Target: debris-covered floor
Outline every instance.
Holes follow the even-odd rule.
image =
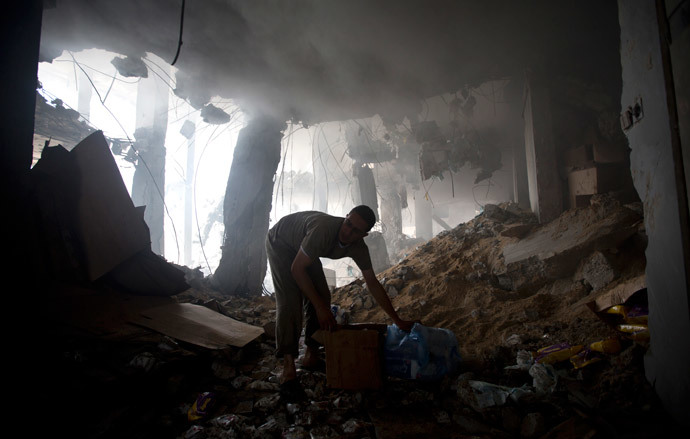
[[[459,370],[438,383],[387,378],[381,390],[350,391],[327,388],[325,372],[299,370],[300,379],[307,391],[308,400],[300,403],[281,402],[276,381],[281,369],[273,354],[274,301],[268,295],[253,299],[221,297],[207,286],[209,282],[188,270],[191,289],[174,297],[178,301],[204,305],[240,321],[265,328],[265,334],[241,348],[206,349],[134,326],[127,335],[96,334],[62,324],[46,337],[45,365],[37,401],[50,414],[50,430],[76,437],[269,438],[518,438],[623,438],[672,437],[676,426],[664,412],[644,376],[643,357],[648,347],[644,335],[623,332],[615,327],[614,316],[600,311],[635,293],[638,300],[644,292],[644,233],[640,205],[622,206],[612,198],[595,196],[589,207],[568,211],[550,224],[538,225],[531,214],[509,204],[487,207],[476,218],[398,256],[398,263],[379,275],[401,316],[420,320],[427,326],[448,328],[456,334],[462,360]],[[358,281],[337,289],[332,298],[350,322],[389,323]],[[588,363],[570,361],[577,351],[537,368],[532,367],[540,349],[565,343],[580,349]],[[588,349],[592,343],[616,339],[621,347],[602,354]]]

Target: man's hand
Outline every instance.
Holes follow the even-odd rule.
[[[337,323],[334,316],[329,307],[326,306],[322,307],[315,307],[316,309],[317,316],[321,329],[329,331],[336,329]]]
[[[421,325],[421,321],[417,320],[415,321],[399,320],[395,322],[395,323],[398,327],[404,331],[408,332],[411,330],[415,323],[420,323]]]

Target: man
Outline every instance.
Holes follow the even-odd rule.
[[[281,378],[281,389],[288,393],[300,391],[296,371],[295,360],[298,355],[298,344],[302,329],[303,311],[306,317],[305,338],[306,349],[301,367],[313,367],[320,361],[318,357],[318,343],[310,337],[317,329],[332,330],[336,328],[336,322],[330,307],[330,293],[319,258],[339,259],[345,257],[351,257],[360,269],[369,291],[382,308],[401,329],[409,331],[414,323],[400,318],[393,307],[387,294],[374,273],[368,249],[363,239],[376,222],[374,212],[367,206],[362,205],[354,207],[345,218],[332,216],[321,212],[311,211],[300,212],[285,216],[269,230],[266,241],[267,253],[275,290],[277,312],[276,321],[276,355],[283,358],[283,370]]]

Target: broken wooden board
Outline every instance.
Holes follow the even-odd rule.
[[[230,346],[242,347],[264,333],[263,328],[240,322],[203,306],[187,303],[171,303],[151,308],[141,311],[137,316],[132,316],[131,321],[137,324],[157,331],[176,339],[211,349],[224,349]]]

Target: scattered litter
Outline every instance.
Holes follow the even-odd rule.
[[[516,357],[516,365],[508,366],[504,369],[514,369],[526,371],[530,369],[530,367],[534,364],[534,360],[533,356],[531,352],[526,350],[518,350]]]
[[[522,343],[522,341],[521,337],[517,334],[512,334],[512,335],[505,339],[505,345],[508,346],[513,346],[518,345]]]
[[[555,389],[558,381],[558,377],[555,370],[551,364],[536,363],[529,369],[529,373],[533,378],[533,386],[537,394],[547,394],[552,393]]]
[[[186,439],[190,439],[203,437],[204,427],[197,425],[193,425],[185,432],[184,437]]]
[[[467,382],[472,389],[476,403],[472,405],[477,408],[482,409],[489,407],[504,405],[509,399],[517,403],[524,395],[532,393],[526,384],[525,386],[518,388],[515,387],[511,388],[481,381],[471,380]]]
[[[214,393],[210,392],[203,392],[198,396],[196,400],[190,408],[188,412],[188,421],[194,421],[199,420],[205,418],[213,407],[215,403],[215,397]]]
[[[568,359],[582,350],[585,347],[581,345],[572,346],[568,343],[561,343],[542,348],[536,352],[535,361],[537,363],[548,364],[552,364],[568,360]]]
[[[602,356],[597,352],[588,348],[584,349],[569,359],[575,369],[579,369],[592,364],[598,362],[602,360]]]
[[[149,352],[145,352],[136,356],[130,361],[129,365],[136,368],[141,369],[149,373],[155,366],[157,361],[153,354]]]

